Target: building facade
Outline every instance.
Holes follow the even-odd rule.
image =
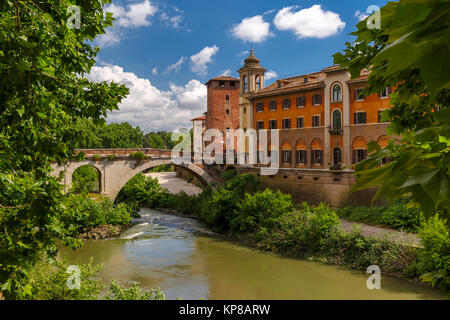
[[[239,105],[240,83],[239,79],[228,76],[221,76],[210,80],[205,84],[207,87],[207,101],[206,124],[206,129],[218,129],[224,134],[227,128],[235,130],[239,127]]]
[[[241,100],[244,96],[250,105],[247,109],[247,118],[251,120],[248,128],[272,130],[279,129],[280,139],[279,160],[282,168],[337,170],[346,169],[351,169],[352,165],[366,158],[367,154],[367,144],[371,141],[377,141],[383,148],[387,143],[386,128],[388,124],[382,121],[381,112],[389,107],[389,97],[390,89],[386,88],[385,92],[364,97],[363,90],[367,81],[367,74],[362,74],[360,78],[351,80],[348,70],[334,66],[315,73],[278,80],[269,86],[246,94],[241,94]]]

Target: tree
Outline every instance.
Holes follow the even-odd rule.
[[[61,209],[62,189],[59,178],[51,176],[51,165],[54,161],[61,164],[74,157],[72,141],[76,135],[71,126],[78,118],[89,118],[100,123],[108,112],[115,109],[128,92],[127,88],[112,82],[95,83],[86,78],[99,51],[99,47],[93,47],[91,43],[97,35],[105,33],[105,28],[112,25],[112,14],[103,12],[103,7],[109,0],[85,0],[81,1],[67,0],[28,1],[8,0],[0,2],[0,202],[0,289],[7,298],[26,295],[30,291],[30,284],[22,285],[20,280],[26,275],[28,268],[38,260],[42,251],[53,257],[57,253],[56,239],[60,239],[66,244],[74,244],[54,218]],[[78,29],[71,24],[73,12],[67,9],[76,3],[79,7],[81,20]]]
[[[384,196],[390,201],[406,196],[422,210],[428,217],[437,212],[446,217],[450,218],[450,180],[449,176],[450,160],[450,115],[449,104],[450,74],[448,70],[448,59],[450,55],[450,0],[401,0],[397,2],[390,2],[381,9],[381,29],[368,28],[367,19],[357,25],[358,30],[351,34],[357,37],[354,43],[347,43],[345,51],[334,55],[335,63],[348,68],[353,78],[359,77],[362,70],[367,68],[370,72],[365,94],[378,93],[388,86],[395,88],[394,93],[390,94],[392,107],[381,116],[391,122],[387,133],[400,137],[392,140],[384,150],[374,141],[369,144],[370,157],[356,165],[357,182],[353,190],[359,190],[370,187],[380,187],[374,198]],[[393,161],[380,167],[382,159],[390,157]]]
[[[80,193],[99,192],[99,180],[100,176],[97,169],[89,165],[85,165],[80,167],[75,170],[72,176],[72,191],[76,193]]]

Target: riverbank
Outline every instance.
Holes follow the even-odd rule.
[[[121,234],[123,232],[135,224],[130,223],[126,225],[111,225],[113,224],[103,225],[99,226],[90,228],[79,234],[77,237],[84,240],[94,239],[95,240],[101,240],[105,239],[118,238]]]
[[[107,284],[114,279],[122,283],[139,282],[139,286],[144,289],[159,287],[163,290],[169,300],[179,299],[188,300],[204,299],[211,300],[221,299],[268,300],[308,300],[312,299],[339,300],[357,299],[378,300],[417,299],[442,299],[443,295],[437,290],[414,285],[410,282],[389,277],[382,272],[382,290],[370,290],[365,286],[368,276],[365,271],[359,271],[333,265],[300,259],[296,256],[259,250],[241,241],[223,234],[212,233],[204,223],[180,215],[168,214],[155,209],[142,208],[140,218],[135,220],[138,224],[125,231],[119,239],[87,241],[81,250],[75,251],[65,249],[60,253],[71,264],[79,265],[88,262],[90,257],[94,257],[94,263],[103,265],[103,269],[98,276]]]
[[[206,189],[203,193],[197,196],[189,196],[183,193],[174,195],[161,188],[155,179],[137,176],[126,189],[129,194],[123,193],[123,199],[129,198],[142,207],[157,208],[170,208],[170,212],[194,217],[209,226],[212,230],[262,250],[270,252],[284,253],[303,259],[344,266],[350,269],[367,271],[368,266],[375,265],[381,269],[383,274],[412,281],[425,280],[436,287],[440,282],[430,278],[428,274],[434,274],[447,265],[449,243],[447,225],[437,217],[423,222],[419,232],[423,247],[419,247],[414,243],[407,244],[408,240],[399,241],[388,233],[378,237],[366,237],[358,227],[345,231],[336,212],[324,203],[317,206],[295,205],[289,195],[267,189],[261,192],[258,187],[259,179],[253,175],[224,176],[224,183],[215,190]]]
[[[320,252],[307,252],[301,249],[283,246],[279,246],[278,244],[259,240],[255,238],[254,234],[217,233],[221,236],[228,240],[249,248],[260,250],[264,252],[276,253],[286,257],[297,258],[307,261],[322,263],[330,265],[345,267],[351,269],[365,271],[364,266],[357,268],[356,256],[354,261],[347,261],[343,257],[331,255],[325,255]],[[408,261],[415,258],[416,250],[418,248],[417,241],[417,237],[411,238],[411,235],[404,237],[403,233],[398,233],[394,230],[387,230],[384,228],[373,229],[373,226],[365,225],[354,223],[352,227],[348,227],[350,222],[345,221],[343,225],[337,226],[337,230],[342,230],[344,233],[344,237],[353,237],[357,234],[369,239],[368,241],[385,247],[384,241],[393,244],[401,251],[401,247],[405,247],[404,255],[409,255]],[[413,278],[409,278],[402,272],[387,270],[389,271],[382,270],[383,274],[392,278],[401,280],[405,280],[418,286],[430,288],[433,286],[429,283],[423,282],[417,277]],[[196,215],[190,214],[186,215],[175,210],[166,208],[154,208],[157,210],[167,214],[182,218],[187,218],[196,220],[203,223]],[[394,233],[394,237],[390,237],[390,233]],[[365,227],[371,227],[370,232]],[[363,232],[359,233],[360,230],[366,230]],[[351,231],[356,228],[356,232]]]

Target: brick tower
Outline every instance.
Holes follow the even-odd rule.
[[[221,76],[210,80],[206,83],[207,89],[207,104],[206,129],[217,129],[225,133],[226,128],[236,130],[239,126],[239,105],[240,83],[239,79],[228,76]]]

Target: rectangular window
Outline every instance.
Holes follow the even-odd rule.
[[[307,77],[304,77],[304,84],[307,84],[309,82]]]
[[[365,124],[366,122],[366,112],[355,112],[354,115],[354,124]]]
[[[312,150],[312,154],[311,161],[313,165],[316,164],[322,164],[323,155],[323,151],[321,150]]]
[[[296,164],[299,165],[306,165],[307,163],[307,154],[306,150],[297,150],[296,153]]]
[[[257,103],[256,105],[256,109],[258,113],[264,112],[264,103]]]
[[[226,115],[229,116],[230,114],[230,109],[226,109]]]
[[[290,164],[291,162],[292,151],[290,150],[283,150],[282,153],[283,163],[286,164]]]
[[[235,87],[235,83],[237,82],[231,81],[230,84],[231,87]]]
[[[257,129],[259,130],[263,130],[264,128],[264,121],[258,121],[257,124]]]
[[[385,98],[389,97],[389,96],[392,92],[392,90],[390,86],[389,86],[387,87],[383,90],[383,91],[379,93],[379,98]]]
[[[314,116],[312,118],[312,126],[315,127],[319,127],[320,125],[320,116],[318,115]]]
[[[269,129],[274,130],[272,129],[277,129],[277,120],[270,120],[269,123]]]
[[[282,125],[283,129],[290,129],[291,127],[291,119],[283,119],[282,121]]]
[[[321,96],[320,94],[317,94],[312,96],[312,102],[313,106],[317,106],[321,105],[322,101]]]
[[[365,98],[363,94],[363,90],[364,90],[363,88],[359,88],[354,90],[354,100],[357,101],[363,101]]]
[[[277,102],[275,101],[271,101],[269,104],[269,111],[276,111],[277,106]]]
[[[303,117],[299,117],[298,119],[297,117],[297,128],[304,128],[304,119]]]
[[[301,96],[297,98],[297,106],[298,108],[302,108],[305,107],[306,101],[305,97],[303,96]]]
[[[290,109],[291,105],[291,100],[289,99],[283,99],[283,108],[284,110],[289,109]]]
[[[246,114],[246,110],[247,110],[245,106],[243,109],[243,113]]]
[[[358,149],[353,151],[353,163],[357,163],[363,161],[367,156],[367,150],[363,149]]]
[[[225,85],[225,81],[219,81],[219,85],[220,87],[224,87]]]

